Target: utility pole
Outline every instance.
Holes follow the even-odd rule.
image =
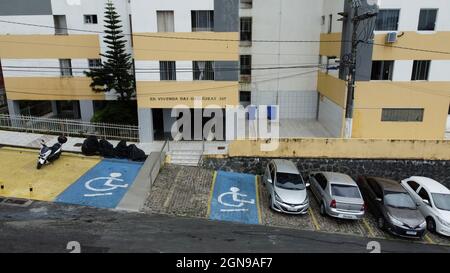
[[[352,18],[347,14],[340,14],[346,16],[351,19],[352,27],[351,52],[346,65],[348,66],[347,85],[347,97],[346,104],[345,121],[345,125],[344,138],[351,138],[352,136],[353,111],[354,105],[354,95],[356,78],[357,58],[357,53],[358,47],[360,42],[365,42],[358,39],[358,29],[361,22],[377,15],[377,13],[370,12],[359,15],[359,9],[361,6],[361,0],[352,0],[352,7],[354,11]]]

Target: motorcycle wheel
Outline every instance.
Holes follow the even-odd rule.
[[[41,169],[42,165],[40,162],[38,162],[36,167],[38,170]]]

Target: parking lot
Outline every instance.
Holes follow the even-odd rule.
[[[261,182],[259,177],[256,177],[256,193],[254,197],[251,192],[255,189],[250,188],[246,189],[243,183],[254,184],[253,180],[241,174],[225,173],[226,177],[218,180],[219,172],[192,167],[185,167],[170,165],[166,165],[155,182],[147,201],[145,211],[183,216],[207,218],[214,220],[234,221],[251,224],[255,220],[253,204],[257,207],[258,223],[263,225],[321,232],[330,233],[335,233],[374,238],[398,240],[410,240],[395,237],[378,229],[374,217],[367,211],[364,220],[357,221],[336,219],[329,217],[320,216],[318,203],[310,192],[310,209],[306,215],[288,215],[276,212],[270,209],[267,191]],[[239,188],[242,200],[251,204],[246,211],[240,207],[223,210],[220,203],[230,203],[227,196],[218,201],[219,196],[226,194],[232,195],[232,191],[226,192],[232,187]],[[423,240],[411,240],[420,243],[450,245],[450,239],[428,232]],[[220,209],[225,211],[221,219]],[[230,216],[230,210],[233,215]]]

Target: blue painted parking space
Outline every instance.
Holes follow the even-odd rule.
[[[215,220],[219,220],[239,222],[251,224],[259,224],[259,208],[256,183],[256,177],[253,175],[238,173],[225,172],[219,171],[216,176],[213,187],[209,210],[209,218]]]
[[[115,208],[133,183],[138,173],[142,166],[142,163],[127,161],[129,160],[104,159],[87,172],[74,183],[58,196],[55,200],[57,202],[83,205],[104,208]]]

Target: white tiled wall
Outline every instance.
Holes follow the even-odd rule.
[[[319,102],[319,116],[318,120],[332,135],[332,137],[338,137],[341,135],[341,131],[343,118],[343,108],[333,102],[324,96],[321,96]]]
[[[279,91],[278,94],[278,100],[280,119],[315,119],[317,111],[317,99],[318,93],[315,91]],[[252,92],[252,104],[259,105],[273,105],[277,104],[277,92],[273,91],[259,91],[255,92]]]

